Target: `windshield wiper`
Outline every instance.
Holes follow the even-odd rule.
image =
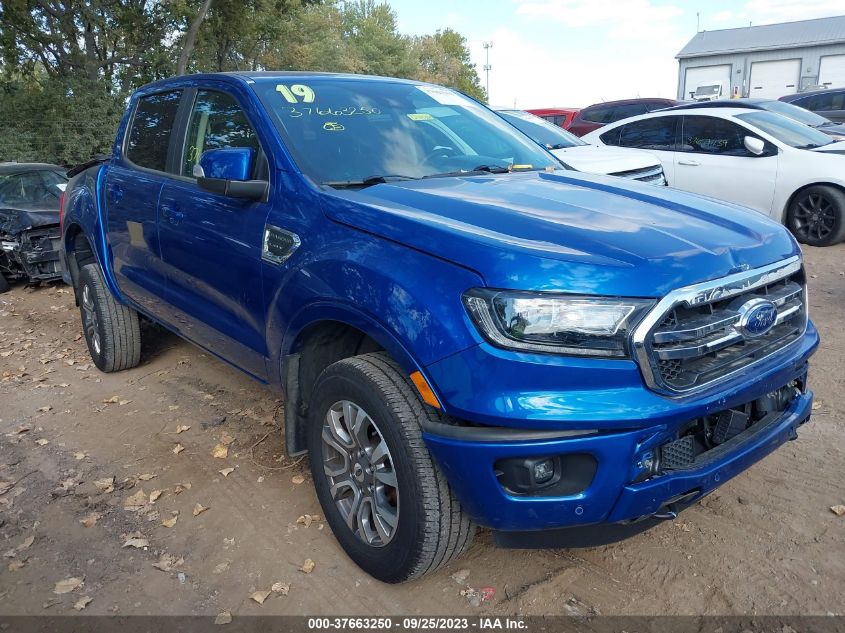
[[[801,146],[797,146],[794,148],[799,149],[808,150],[815,149],[821,147],[825,145],[816,143],[811,143]]]
[[[492,173],[495,174],[508,173],[512,172],[510,168],[497,165],[488,165],[484,164],[472,169],[451,171],[432,174],[424,176],[424,179],[446,177],[458,177],[480,175]]]
[[[474,172],[483,172],[496,174],[507,173],[511,172],[511,167],[504,167],[500,165],[491,165],[485,164],[474,167],[471,171]]]
[[[413,180],[417,180],[418,178],[409,176],[399,175],[374,175],[358,180],[336,181],[325,181],[320,184],[336,188],[364,187],[391,182]]]

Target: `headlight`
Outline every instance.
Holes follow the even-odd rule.
[[[493,344],[510,349],[571,355],[623,358],[628,356],[627,335],[654,303],[652,300],[602,297],[591,297],[545,293],[532,293],[483,289],[472,289],[464,294],[463,299],[467,311],[480,332]]]

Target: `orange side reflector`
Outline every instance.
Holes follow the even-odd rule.
[[[419,371],[415,371],[410,374],[410,378],[418,390],[424,402],[429,405],[440,410],[441,406],[435,395],[423,376]]]

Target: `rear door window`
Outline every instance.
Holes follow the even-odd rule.
[[[133,119],[126,151],[128,159],[137,166],[160,171],[166,171],[168,153],[171,135],[176,118],[182,90],[159,93],[140,98]]]
[[[812,101],[812,110],[822,111],[845,110],[845,93],[841,92],[832,92],[823,94],[816,95]]]
[[[677,124],[679,117],[655,117],[633,122],[623,126],[617,144],[622,147],[667,151],[673,151],[675,147]]]
[[[610,118],[613,114],[613,110],[612,106],[595,106],[597,107],[583,109],[581,113],[581,119],[586,121],[605,124],[610,122]]]

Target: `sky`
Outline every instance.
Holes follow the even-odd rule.
[[[637,97],[676,97],[678,63],[675,56],[696,33],[697,22],[701,30],[724,29],[845,14],[844,0],[561,0],[390,0],[403,33],[421,35],[451,26],[465,36],[480,77],[484,86],[485,42],[492,42],[489,79],[490,105],[524,108],[564,106],[582,107],[599,101]]]

